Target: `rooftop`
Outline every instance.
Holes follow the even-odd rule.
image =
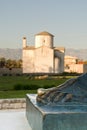
[[[46,35],[53,36],[51,33],[44,31],[42,32],[41,32],[35,35]]]

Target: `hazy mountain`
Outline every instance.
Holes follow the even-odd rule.
[[[65,55],[75,56],[79,58],[80,59],[87,60],[87,49],[79,49],[67,48],[65,51]]]
[[[13,59],[21,59],[22,57],[22,49],[10,49],[8,48],[4,49],[0,48],[0,57],[5,57],[6,59],[10,59],[8,58]],[[76,49],[70,48],[66,48],[65,51],[65,55],[75,56],[79,58],[80,59],[82,59],[87,60],[87,49]]]
[[[22,57],[22,49],[15,49],[3,48],[5,49],[0,48],[0,57],[5,57],[7,59],[21,59]]]

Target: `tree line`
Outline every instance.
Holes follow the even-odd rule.
[[[22,60],[20,58],[19,60],[7,59],[3,57],[1,57],[0,60],[0,68],[10,68],[8,69],[17,68],[21,68],[22,66]]]

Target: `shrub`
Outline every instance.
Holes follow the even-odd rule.
[[[22,84],[18,84],[14,85],[14,90],[21,90],[22,86]]]
[[[35,90],[39,88],[41,87],[38,85],[30,84],[32,85],[26,84],[15,84],[14,86],[14,90]]]
[[[42,88],[42,87],[46,89],[49,88],[56,86],[54,84],[50,85],[43,85],[43,86],[32,84],[15,84],[14,86],[14,90],[37,90],[38,88]]]

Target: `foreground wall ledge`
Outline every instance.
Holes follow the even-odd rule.
[[[24,98],[14,98],[10,99],[0,99],[0,110],[5,109],[21,109],[26,108],[26,99]]]
[[[26,99],[26,116],[30,126],[31,126],[31,130],[87,130],[87,107],[86,103],[85,105],[64,105],[48,106],[42,106],[38,105],[36,101],[36,96],[38,95],[32,94],[27,94]]]

